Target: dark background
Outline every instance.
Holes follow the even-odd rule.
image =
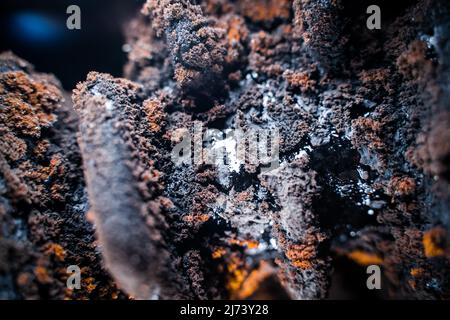
[[[115,76],[121,76],[123,67],[126,60],[126,53],[121,49],[125,42],[123,32],[126,22],[139,11],[144,1],[140,0],[0,0],[0,51],[10,50],[34,65],[38,71],[55,74],[62,83],[65,90],[72,90],[77,82],[84,80],[89,71],[97,71],[110,73]],[[81,10],[81,30],[69,30],[66,26],[66,21],[69,16],[66,12],[67,7],[73,4],[78,5]]]

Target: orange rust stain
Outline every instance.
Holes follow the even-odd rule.
[[[230,293],[231,296],[234,296],[241,287],[244,281],[248,274],[248,271],[246,270],[245,263],[238,257],[234,255],[230,258],[230,262],[227,264],[228,280],[226,287]]]
[[[243,247],[245,247],[249,249],[254,249],[258,247],[259,246],[259,242],[255,240],[249,239],[251,240],[246,240],[234,239],[232,238],[227,240],[229,244],[233,245],[237,245]]]
[[[450,259],[450,240],[449,236],[445,230],[441,227],[436,227],[424,233],[422,241],[424,249],[424,253],[427,258],[439,257],[444,256]]]
[[[47,269],[41,266],[37,266],[34,270],[34,273],[37,279],[40,283],[49,283],[51,282],[51,278],[48,273]]]
[[[357,263],[363,266],[372,265],[376,265],[381,264],[383,263],[383,259],[379,256],[377,254],[365,252],[360,250],[355,250],[347,254],[348,257]]]
[[[222,257],[226,254],[226,252],[225,248],[221,247],[219,247],[213,251],[212,255],[213,259],[218,259]]]
[[[181,66],[177,66],[175,69],[174,76],[175,80],[181,85],[179,86],[184,86],[192,82],[199,74],[199,72],[195,70],[187,69]]]
[[[290,12],[291,0],[242,0],[239,3],[242,11],[244,15],[250,19],[255,22],[260,22],[271,21],[278,18],[286,19],[290,17]]]
[[[66,288],[68,289],[65,290],[64,299],[65,300],[73,300],[72,296],[73,292],[73,289]]]
[[[2,132],[2,139],[0,139],[0,151],[6,158],[11,160],[16,161],[24,157],[27,151],[27,145],[23,139],[17,137],[13,134],[9,132]]]
[[[316,90],[317,82],[316,80],[311,79],[308,73],[306,72],[294,72],[290,71],[292,72],[286,72],[284,75],[287,81],[291,87],[295,88],[299,88],[303,93],[308,92],[313,92]]]
[[[410,177],[393,177],[390,183],[390,188],[392,189],[392,193],[397,196],[405,196],[410,195],[414,193],[416,188],[416,184],[414,179]]]
[[[88,293],[90,293],[98,286],[94,283],[95,281],[95,279],[93,277],[89,277],[87,278],[82,280],[82,283]]]
[[[240,193],[238,193],[236,198],[237,200],[242,202],[243,201],[247,201],[251,199],[252,195],[250,192],[244,191]]]
[[[305,260],[296,260],[292,262],[292,266],[293,265],[298,268],[305,270],[311,269],[313,266],[312,262]]]
[[[303,245],[295,244],[289,246],[286,252],[286,255],[289,260],[308,260],[315,257],[315,247],[311,245]]]
[[[46,245],[45,253],[48,254],[53,254],[58,261],[64,261],[66,254],[65,250],[64,249],[61,245],[53,243]]]
[[[232,18],[229,23],[229,27],[227,35],[228,41],[231,43],[235,42],[239,42],[241,39],[241,34],[240,30],[242,26],[241,27],[241,23],[240,19],[236,18]]]
[[[30,284],[31,278],[29,273],[24,272],[19,274],[16,281],[19,286],[25,286]]]
[[[17,129],[24,135],[39,137],[40,133],[42,127],[48,127],[56,120],[56,116],[52,113],[59,105],[62,100],[61,94],[58,88],[49,81],[42,79],[34,81],[21,71],[12,71],[4,73],[0,76],[2,81],[5,85],[1,86],[0,90],[2,93],[2,101],[5,105],[1,112],[5,116],[8,127]]]
[[[257,291],[263,281],[268,277],[274,273],[274,271],[270,264],[265,261],[261,261],[259,267],[251,272],[241,285],[240,290],[234,292],[231,298],[240,300],[245,299],[249,297]]]
[[[241,286],[244,280],[247,273],[245,270],[237,269],[232,271],[229,269],[230,272],[232,272],[233,276],[231,277],[229,282],[227,283],[227,287],[229,291],[233,292],[238,290]],[[230,268],[233,269],[233,268],[234,267]]]
[[[50,144],[50,143],[46,138],[45,140],[39,141],[35,148],[34,147],[33,153],[38,157],[43,157],[46,152],[48,151]]]
[[[143,105],[143,109],[146,114],[147,117],[149,130],[152,132],[159,132],[161,129],[161,125],[165,119],[165,114],[163,110],[163,108],[161,104],[158,100],[154,99],[152,99],[144,101]]]
[[[184,216],[183,219],[185,222],[192,223],[200,222],[202,223],[208,221],[210,217],[208,214],[191,214]]]
[[[286,257],[290,260],[291,264],[297,268],[304,269],[304,270],[312,268],[313,264],[312,259],[316,258],[316,250],[314,245],[298,244],[289,245],[285,253]]]
[[[419,277],[423,274],[424,270],[423,268],[412,268],[410,271],[410,275],[414,277]]]

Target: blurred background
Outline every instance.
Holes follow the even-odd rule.
[[[123,66],[126,60],[126,54],[122,48],[125,42],[123,32],[126,22],[139,11],[145,0],[0,0],[0,51],[11,50],[16,54],[32,63],[38,71],[55,74],[62,83],[65,90],[71,90],[77,82],[84,80],[88,71],[97,71],[110,73],[115,76],[121,76]],[[71,5],[78,5],[81,10],[81,30],[69,30],[66,26],[66,20],[71,15],[66,13],[66,8]]]

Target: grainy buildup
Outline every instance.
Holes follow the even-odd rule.
[[[125,27],[129,51],[123,78],[92,72],[73,90],[72,101],[52,76],[36,73],[31,65],[10,53],[0,54],[0,298],[69,298],[250,299],[318,299],[356,295],[338,279],[351,279],[365,285],[365,278],[354,278],[370,264],[381,265],[384,276],[380,298],[450,299],[450,68],[450,3],[443,0],[400,1],[383,11],[382,30],[366,29],[366,9],[371,1],[329,0],[314,1],[236,0],[148,0],[137,17]],[[279,158],[273,170],[265,170],[265,164],[234,162],[236,135],[218,142],[213,139],[203,143],[204,148],[226,146],[227,162],[176,164],[172,152],[184,138],[183,133],[198,127],[224,132],[240,131],[278,132]],[[83,269],[82,290],[66,290],[66,266],[76,264]],[[201,137],[194,135],[187,146],[195,145]]]

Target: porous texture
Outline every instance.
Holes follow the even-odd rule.
[[[346,296],[348,288],[337,280],[343,276],[366,285],[365,267],[374,264],[381,266],[384,281],[378,298],[441,299],[450,297],[450,251],[449,186],[450,132],[449,102],[450,7],[444,0],[401,1],[382,10],[382,30],[368,30],[366,24],[368,1],[328,1],[216,0],[194,1],[148,0],[139,16],[128,25],[126,35],[130,51],[124,74],[127,80],[93,72],[74,90],[73,101],[80,118],[78,133],[87,188],[83,186],[79,162],[68,161],[83,195],[79,220],[89,203],[105,265],[121,289],[136,298],[255,299],[317,299]],[[188,131],[192,135],[187,148],[203,138],[193,128],[270,132],[278,141],[279,156],[274,167],[268,167],[269,162],[234,164],[233,153],[228,150],[227,162],[199,163],[179,163],[172,157]],[[4,169],[5,174],[5,206],[9,215],[16,214],[15,203],[24,198],[23,178]],[[5,121],[4,127],[14,134],[7,140],[4,163],[13,169],[20,154],[29,162],[27,138],[23,144],[8,142],[18,137]],[[41,128],[51,124],[54,104],[45,99],[46,110],[34,120]],[[29,134],[37,130],[26,121],[20,129]],[[202,145],[215,148],[221,144],[210,137]],[[183,159],[191,160],[201,156],[195,150]],[[363,271],[364,277],[356,280],[351,270]],[[71,211],[60,209],[62,219]],[[244,148],[251,151],[255,146],[248,142]],[[31,99],[32,111],[40,104]],[[233,146],[235,136],[225,141]],[[1,99],[9,97],[4,88]],[[46,195],[45,189],[36,196]]]
[[[147,2],[142,11],[145,15],[151,16],[151,22],[152,28],[157,36],[164,36],[171,56],[174,70],[174,76],[179,86],[184,89],[202,91],[213,90],[215,86],[219,86],[223,69],[223,63],[225,54],[225,50],[220,43],[221,30],[211,25],[213,23],[203,16],[201,7],[193,4],[188,0],[156,0]]]
[[[0,299],[108,299],[125,297],[116,287],[103,267],[100,255],[96,249],[92,227],[85,219],[85,214],[88,209],[80,155],[76,141],[77,119],[69,103],[57,80],[52,76],[35,72],[30,64],[8,52],[0,54],[0,253]],[[67,268],[71,265],[76,265],[81,269],[82,281],[80,290],[70,290],[66,285],[66,280],[73,274]]]
[[[368,1],[355,4],[349,1],[299,1],[286,9],[285,1],[200,1],[201,11],[225,32],[218,42],[228,50],[224,60],[216,59],[222,66],[221,75],[229,91],[226,96],[215,94],[204,100],[197,99],[195,89],[188,94],[176,90],[177,77],[167,78],[155,92],[166,91],[167,107],[166,136],[177,136],[179,128],[197,125],[221,129],[280,129],[280,167],[264,173],[259,166],[245,165],[236,172],[226,165],[175,167],[167,171],[166,193],[184,221],[193,225],[193,231],[179,233],[194,243],[201,245],[200,256],[212,250],[196,240],[195,230],[205,228],[200,237],[221,239],[212,254],[228,265],[224,276],[229,296],[242,296],[235,289],[246,291],[245,280],[236,284],[236,278],[246,279],[259,265],[269,263],[273,268],[281,285],[291,298],[324,298],[328,293],[334,262],[345,258],[364,268],[371,263],[381,265],[386,281],[384,297],[439,298],[448,296],[448,261],[445,253],[448,225],[448,199],[446,131],[448,117],[444,100],[448,90],[447,64],[448,6],[442,1],[403,1],[387,10],[382,2],[382,30],[367,30],[366,24]],[[168,30],[152,0],[146,6],[156,10],[148,24],[156,29],[155,45],[159,45],[158,29]],[[245,264],[240,273],[235,272],[236,256],[255,265]],[[221,242],[240,243],[242,252],[238,255],[235,248]],[[166,49],[173,52],[173,41],[165,36]],[[140,40],[130,39],[132,52]],[[434,235],[445,240],[430,240]]]

